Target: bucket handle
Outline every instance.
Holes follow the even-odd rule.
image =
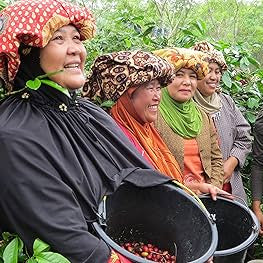
[[[106,200],[107,196],[106,195],[103,197],[102,206],[99,206],[98,212],[96,214],[99,220],[100,225],[105,226],[107,226],[106,221]]]

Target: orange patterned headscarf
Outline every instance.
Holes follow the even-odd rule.
[[[176,72],[182,68],[185,68],[193,70],[197,75],[198,79],[202,79],[207,75],[209,71],[208,64],[208,58],[206,54],[202,52],[195,51],[190,49],[182,48],[164,48],[166,49],[162,49],[154,51],[153,53],[165,59],[174,66]]]
[[[22,1],[18,1],[2,10],[0,13],[0,77],[4,82],[10,91],[13,89],[11,84],[15,77],[20,64],[20,58],[18,50],[21,43],[29,46],[42,48],[46,46],[54,33],[56,31],[63,26],[70,24],[74,25],[78,30],[82,40],[92,38],[95,32],[95,21],[90,11],[84,7],[79,7],[68,2],[65,2],[61,0],[24,0]]]

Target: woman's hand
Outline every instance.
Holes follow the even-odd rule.
[[[232,156],[230,156],[224,163],[223,167],[224,169],[224,183],[228,183],[230,180],[233,173],[235,169],[238,164],[238,162],[237,158],[236,158]]]
[[[196,192],[203,193],[207,193],[211,194],[211,198],[214,200],[216,200],[218,194],[223,195],[225,196],[223,197],[229,197],[227,198],[233,199],[233,196],[227,192],[213,185],[206,183],[197,183],[194,182],[190,183],[186,186],[188,187],[192,190]]]

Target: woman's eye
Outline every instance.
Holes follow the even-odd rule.
[[[55,40],[63,40],[63,37],[61,36],[56,36],[52,39]]]
[[[190,75],[190,78],[195,79],[197,79],[197,76],[195,75]]]
[[[73,37],[75,38],[73,39],[77,39],[80,40],[80,36],[78,35],[77,35]]]

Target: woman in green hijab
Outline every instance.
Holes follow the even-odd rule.
[[[218,144],[217,135],[212,121],[209,116],[205,112],[198,108],[192,98],[197,87],[197,80],[203,79],[208,72],[208,64],[206,61],[206,57],[203,53],[183,48],[171,48],[155,51],[154,53],[168,60],[175,68],[176,74],[171,84],[162,90],[162,99],[160,105],[158,117],[155,126],[177,160],[183,173],[185,183],[194,182],[207,182],[221,188],[223,183],[223,171],[222,156]]]

